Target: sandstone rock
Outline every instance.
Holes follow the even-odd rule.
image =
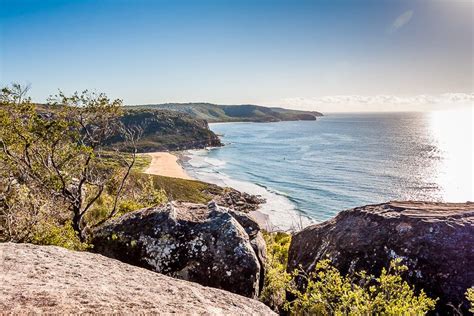
[[[198,284],[172,278],[96,254],[84,252],[75,252],[52,246],[39,246],[27,244],[0,243],[0,313],[18,315],[37,314],[167,314],[188,315],[192,314],[221,315],[241,315],[245,314],[264,315],[274,314],[268,307],[257,301],[217,289],[204,287]]]
[[[222,208],[211,202],[208,206],[188,203],[170,204],[164,207],[150,208],[130,213],[107,223],[94,232],[93,236],[94,251],[119,260],[171,276],[226,290],[255,299],[258,295],[262,284],[265,244],[260,241],[261,236],[258,225],[246,214]]]
[[[293,237],[289,252],[289,270],[294,270],[300,263],[305,271],[312,271],[317,261],[328,257],[341,272],[346,273],[351,270],[365,270],[373,274],[379,274],[382,267],[388,267],[390,260],[397,257],[402,258],[410,272],[406,279],[418,289],[423,288],[430,297],[440,297],[437,307],[438,311],[453,311],[446,305],[450,303],[457,306],[462,303],[465,311],[468,305],[464,297],[467,288],[474,285],[474,203],[391,202],[382,204],[364,206],[341,212],[334,219],[308,227]]]

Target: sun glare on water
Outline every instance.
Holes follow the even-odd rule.
[[[474,147],[473,124],[474,120],[474,106],[463,108],[461,109],[430,112],[430,131],[432,135],[434,143],[438,149],[441,158],[437,170],[436,181],[440,187],[442,197],[445,202],[464,202],[468,200],[474,201],[474,187],[473,183],[474,175],[473,161],[474,155],[473,151]]]

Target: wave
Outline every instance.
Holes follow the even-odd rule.
[[[184,167],[187,173],[199,180],[225,187],[231,187],[237,190],[265,198],[266,202],[259,207],[258,211],[266,215],[268,220],[267,228],[273,230],[284,231],[300,229],[315,222],[301,212],[285,193],[280,192],[265,185],[233,178],[220,170],[228,162],[215,158],[206,157],[210,153],[206,150],[190,150],[185,153]]]

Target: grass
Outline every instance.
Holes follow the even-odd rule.
[[[163,189],[166,193],[169,199],[170,200],[197,203],[207,203],[212,199],[214,195],[223,194],[224,189],[216,185],[195,180],[191,180],[176,178],[155,175],[151,175],[154,185],[156,189]]]
[[[129,162],[130,162],[132,158],[132,154],[128,153],[120,152],[109,151],[101,152],[101,157],[104,164],[111,167],[124,166],[122,159],[124,159]],[[134,166],[131,171],[142,172],[150,165],[152,159],[149,155],[137,154]]]

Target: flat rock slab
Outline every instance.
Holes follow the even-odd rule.
[[[270,315],[274,314],[267,306],[257,301],[221,290],[202,286],[198,284],[172,278],[141,268],[133,266],[96,254],[85,252],[76,252],[53,246],[39,246],[27,244],[0,243],[0,312],[18,314],[35,313],[57,313],[64,314],[97,313],[139,314],[146,313],[163,314],[176,313],[180,315],[198,314],[219,315],[241,315],[245,314],[262,315]]]
[[[307,227],[293,237],[289,252],[289,271],[301,266],[307,272],[313,271],[316,262],[322,259],[329,258],[342,273],[360,270],[365,270],[372,274],[378,275],[383,267],[387,268],[392,259],[401,258],[410,269],[406,279],[418,289],[423,288],[430,297],[439,297],[438,311],[453,311],[448,305],[462,306],[466,312],[468,304],[464,295],[467,288],[474,285],[474,203],[443,203],[408,201],[386,203],[359,207],[341,212],[334,218],[325,222]]]

